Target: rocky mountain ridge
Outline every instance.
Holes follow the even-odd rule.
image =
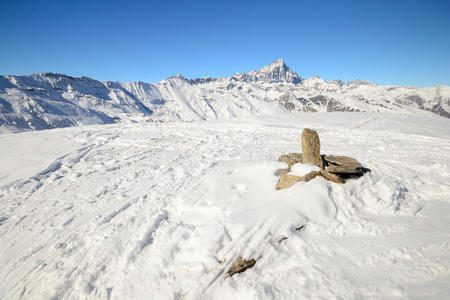
[[[359,80],[348,82],[337,80],[326,81],[316,76],[305,80],[290,69],[281,58],[266,67],[246,73],[238,73],[227,78],[210,78],[188,79],[180,75],[173,76],[158,83],[99,81],[86,77],[76,78],[62,74],[48,73],[40,73],[24,76],[0,76],[0,132],[14,132],[26,130],[37,130],[88,124],[104,124],[130,120],[137,115],[145,116],[149,120],[195,120],[218,119],[259,114],[277,114],[281,112],[329,112],[342,111],[357,112],[396,111],[404,113],[434,114],[450,118],[450,86],[422,88],[395,86],[379,86],[366,81]]]

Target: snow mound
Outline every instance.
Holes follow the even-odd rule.
[[[305,164],[297,163],[292,166],[290,171],[289,174],[299,176],[304,176],[314,171],[320,171],[321,169],[317,166],[309,164]]]

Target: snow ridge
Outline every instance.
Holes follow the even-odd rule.
[[[283,60],[279,59],[266,67],[246,73],[239,73],[227,78],[210,78],[188,79],[179,74],[157,83],[99,81],[86,77],[76,78],[62,74],[50,73],[40,73],[24,76],[0,76],[0,133],[74,126],[89,124],[106,124],[120,122],[136,121],[136,116],[140,116],[149,121],[180,120],[190,121],[195,120],[222,119],[253,115],[274,115],[284,112],[333,112],[337,111],[368,112],[394,111],[411,114],[435,114],[450,118],[450,86],[442,86],[417,89],[412,87],[390,86],[379,86],[363,80],[357,80],[345,83],[339,80],[326,81],[316,76],[305,80],[289,68]]]

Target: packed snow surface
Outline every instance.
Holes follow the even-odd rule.
[[[373,299],[450,299],[450,120],[438,117],[389,113],[294,113],[288,115],[202,122],[147,122],[143,119],[127,123],[97,125],[0,135],[0,299]],[[299,183],[288,189],[275,191],[277,180],[274,171],[285,166],[277,160],[279,155],[301,151],[301,130],[306,127],[317,130],[321,139],[322,153],[353,156],[373,171],[358,179],[351,179],[341,186],[318,177],[307,183]],[[257,259],[256,266],[226,279],[226,272],[238,256]],[[295,172],[302,174],[314,167],[310,166],[295,166]]]

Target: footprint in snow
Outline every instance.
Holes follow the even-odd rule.
[[[248,191],[247,187],[243,184],[233,184],[232,187],[233,190],[236,190],[242,192]]]

